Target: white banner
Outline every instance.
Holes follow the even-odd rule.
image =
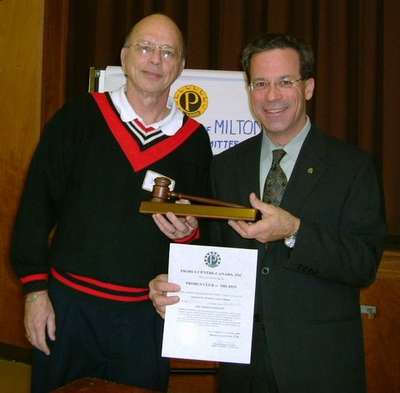
[[[171,87],[170,95],[174,97],[178,107],[188,115],[194,118],[205,126],[209,134],[213,153],[217,154],[257,134],[261,131],[260,124],[253,118],[249,106],[247,88],[244,72],[235,71],[221,71],[185,69],[182,74]],[[118,88],[126,82],[121,67],[109,66],[105,70],[101,70],[98,82],[98,92],[110,91]]]

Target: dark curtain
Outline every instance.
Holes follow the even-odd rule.
[[[373,156],[384,185],[388,226],[391,240],[400,245],[400,160],[399,156],[400,138],[397,131],[397,104],[399,100],[399,38],[400,28],[397,18],[400,8],[396,0],[183,0],[69,0],[69,25],[67,59],[66,94],[68,99],[87,90],[88,70],[90,66],[102,67],[119,64],[119,52],[125,36],[133,24],[146,15],[156,12],[161,12],[173,18],[182,30],[186,39],[188,50],[187,68],[230,70],[240,70],[240,54],[243,47],[251,38],[264,31],[284,32],[300,36],[312,44],[316,55],[316,93],[309,108],[311,117],[322,129],[367,151]]]

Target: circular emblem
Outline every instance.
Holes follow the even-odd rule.
[[[221,262],[221,258],[219,254],[217,252],[211,251],[205,255],[204,260],[205,264],[209,267],[213,268],[219,266]]]
[[[187,115],[191,117],[195,117],[199,116],[205,112],[208,106],[208,97],[206,93],[203,89],[198,86],[194,85],[185,85],[178,89],[175,94],[174,98],[177,106],[181,110]]]

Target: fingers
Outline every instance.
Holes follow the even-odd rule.
[[[179,239],[190,235],[198,226],[198,222],[196,218],[189,216],[185,218],[181,217],[177,217],[174,213],[169,212],[164,215],[160,214],[153,214],[153,219],[156,224],[161,231],[163,233],[172,240]]]
[[[188,224],[193,230],[196,229],[197,229],[198,225],[198,221],[195,217],[189,216],[187,216],[186,219],[187,226]]]
[[[166,221],[162,214],[153,214],[152,217],[157,226],[164,234],[168,235],[168,226]],[[171,233],[171,230],[170,231]]]
[[[149,296],[158,314],[163,318],[165,317],[165,312],[167,304],[168,305],[176,304],[179,300],[179,296],[167,296],[167,293],[177,292],[181,291],[179,285],[172,283],[167,282],[168,278],[167,274],[162,274],[150,281],[149,286]]]
[[[261,212],[263,219],[266,215],[271,214],[271,209],[273,210],[275,207],[272,205],[268,204],[264,202],[258,198],[257,197],[255,193],[251,193],[249,197],[249,200],[252,207],[260,211]]]
[[[34,321],[34,322],[26,325],[26,336],[31,345],[35,347],[43,352],[47,355],[50,355],[50,351],[46,341],[46,323],[42,323],[42,321]]]
[[[253,207],[259,206],[260,202],[261,204],[262,202],[261,200],[257,198],[256,194],[253,191],[251,194],[250,192],[249,199],[250,203],[252,206]]]
[[[250,193],[249,199],[251,206],[261,212],[262,218],[255,223],[242,221],[228,221],[228,224],[242,237],[248,239],[254,239],[262,243],[267,243],[272,241],[281,240],[290,235],[298,231],[300,226],[300,219],[282,208],[269,204],[265,203],[258,199],[254,193]]]
[[[34,292],[27,295],[25,301],[25,315],[24,320],[26,332],[26,336],[28,340],[32,345],[48,355],[51,354],[46,340],[46,331],[49,335],[50,339],[55,340],[55,317],[53,308],[47,294],[47,291],[37,291],[39,292]]]
[[[187,231],[192,229],[187,223],[187,219],[182,217],[178,217],[174,214],[170,212],[169,212],[167,214],[166,212],[166,217],[172,225],[176,232],[186,233],[187,236]]]
[[[165,292],[178,292],[180,291],[180,287],[179,285],[174,283],[168,282],[168,275],[166,274],[160,274],[150,281],[149,284],[150,293],[149,294],[151,299],[152,294],[160,293]]]
[[[177,296],[166,296],[166,294],[158,294],[160,295],[156,295],[153,299],[153,305],[155,308],[157,312],[163,319],[165,318],[166,306],[175,304],[179,302],[179,297]]]
[[[175,203],[180,204],[190,204],[190,201],[186,199],[182,199],[182,198],[180,199],[175,201]]]
[[[251,238],[250,232],[250,224],[247,223],[243,221],[239,221],[229,220],[228,223],[241,237],[246,238]]]
[[[185,232],[188,228],[190,231],[190,232],[194,229],[198,229],[196,228],[200,225],[199,224],[196,218],[197,217],[188,216],[187,216],[184,218],[180,217],[179,220],[187,227],[181,227],[183,232]],[[183,205],[190,205],[190,201],[186,199],[180,199],[175,202],[176,203],[180,204],[179,203]]]
[[[46,340],[46,325],[42,326],[35,331],[34,338],[34,342],[32,342],[32,346],[33,345],[47,355],[50,355],[50,351]]]
[[[153,219],[156,224],[161,231],[165,235],[169,238],[173,240],[177,238],[178,233],[178,230],[173,223],[165,217],[169,214],[175,216],[171,213],[166,213],[168,214],[165,216],[161,214],[153,214]],[[179,221],[179,220],[175,215],[176,221],[173,222],[175,222]]]
[[[51,341],[55,341],[56,337],[56,331],[55,314],[53,313],[48,317],[47,326],[47,334]]]

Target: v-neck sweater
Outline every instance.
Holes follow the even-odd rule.
[[[182,127],[177,133],[145,149],[137,144],[124,123],[120,119],[107,94],[97,93],[93,95],[88,94],[64,106],[47,125],[32,160],[15,225],[12,246],[12,262],[26,292],[46,288],[51,267],[57,272],[65,272],[111,284],[111,288],[138,287],[147,288],[149,280],[156,275],[167,272],[169,239],[161,233],[149,215],[138,213],[140,202],[150,198],[150,194],[141,187],[147,170],[152,170],[175,179],[177,191],[198,195],[207,195],[209,167],[211,152],[208,135],[204,127],[191,118],[184,117]],[[54,226],[54,235],[49,243],[49,233]]]

